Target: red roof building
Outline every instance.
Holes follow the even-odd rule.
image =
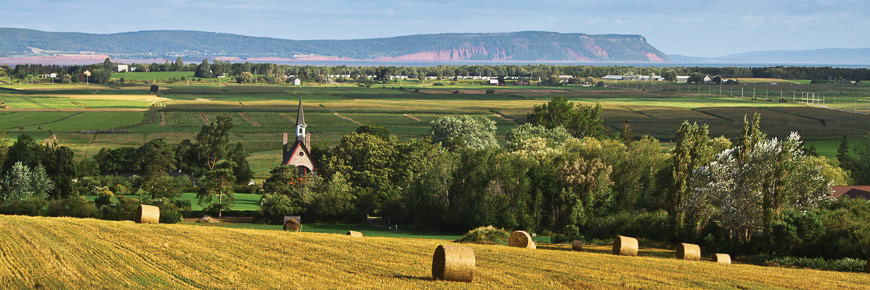
[[[857,198],[870,199],[870,186],[833,186],[831,188],[833,197],[838,198],[842,196],[847,196],[851,198]]]

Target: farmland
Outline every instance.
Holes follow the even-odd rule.
[[[796,130],[830,157],[842,136],[859,137],[870,131],[870,117],[859,112],[870,112],[870,102],[860,101],[870,96],[870,89],[864,86],[846,85],[816,85],[778,80],[755,80],[739,86],[724,86],[721,94],[717,86],[676,85],[671,83],[615,82],[604,88],[573,86],[517,86],[495,87],[466,82],[436,85],[432,82],[403,81],[365,88],[345,84],[293,86],[216,83],[213,79],[189,85],[185,83],[161,83],[160,97],[148,94],[147,85],[47,85],[43,84],[0,87],[0,100],[6,106],[0,110],[0,127],[10,139],[24,133],[39,138],[56,138],[59,144],[71,147],[80,159],[91,156],[104,147],[136,146],[154,138],[164,138],[170,143],[192,138],[202,125],[222,114],[230,114],[235,125],[230,142],[244,142],[256,177],[264,178],[280,157],[281,132],[292,131],[298,99],[302,98],[305,104],[306,118],[314,146],[335,145],[342,136],[362,124],[374,124],[388,127],[402,140],[424,136],[429,130],[428,122],[444,115],[465,114],[487,117],[497,123],[497,135],[501,139],[507,131],[524,122],[532,107],[543,103],[554,96],[565,96],[572,101],[588,105],[601,104],[605,123],[612,133],[619,132],[627,120],[636,136],[651,135],[666,143],[671,141],[680,123],[686,120],[709,124],[711,136],[735,136],[742,128],[743,116],[755,112],[763,113],[762,129],[773,136],[783,137]],[[813,106],[788,98],[779,102],[780,89],[784,92],[809,92],[825,96],[824,103]],[[137,78],[158,80],[180,77],[163,73],[123,73]],[[744,97],[734,96],[734,89],[744,90]],[[747,94],[753,90],[757,93],[754,99]]]
[[[325,288],[353,288],[364,284],[368,288],[406,288],[450,289],[514,287],[536,289],[617,288],[806,289],[826,288],[849,289],[865,289],[870,282],[867,274],[765,267],[738,264],[724,265],[707,262],[680,261],[670,258],[672,251],[652,248],[641,248],[640,257],[620,257],[606,254],[606,247],[593,247],[583,252],[571,252],[563,245],[540,245],[538,251],[487,245],[470,245],[474,250],[477,264],[473,283],[433,281],[430,274],[431,256],[436,246],[448,242],[443,240],[376,237],[355,238],[327,233],[295,233],[182,225],[150,225],[88,219],[0,216],[0,256],[0,280],[6,288],[90,288],[94,289],[141,288],[204,288],[227,289],[252,288],[302,288],[314,285]]]

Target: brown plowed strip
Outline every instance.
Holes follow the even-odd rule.
[[[210,122],[208,118],[204,112],[201,112],[200,115],[201,119],[204,121],[206,125],[210,124]]]
[[[409,118],[418,122],[422,122],[422,120],[409,114],[403,114],[403,116],[405,116]]]
[[[160,122],[160,126],[165,126],[165,119],[164,112],[160,112],[160,118],[161,118]]]
[[[343,116],[338,113],[334,113],[334,115],[338,117],[349,121],[357,125],[363,125],[363,124],[352,119],[348,117]]]
[[[239,115],[245,119],[251,124],[254,126],[262,126],[257,122],[255,121],[244,113],[245,112],[239,112]]]
[[[281,116],[286,119],[290,121],[295,123],[296,121],[295,119],[284,113],[280,113]]]

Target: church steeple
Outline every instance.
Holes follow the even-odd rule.
[[[312,173],[316,171],[315,166],[310,156],[310,134],[306,131],[307,125],[304,119],[303,105],[301,95],[300,97],[298,107],[296,123],[296,140],[292,145],[288,143],[288,134],[286,131],[283,135],[283,159],[282,164],[295,167],[303,174]]]
[[[304,120],[304,117],[302,99],[300,95],[300,97],[298,107],[296,126],[296,137],[298,141],[304,140],[306,136],[306,129],[307,125]]]

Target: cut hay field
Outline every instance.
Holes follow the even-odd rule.
[[[746,289],[866,289],[870,284],[870,274],[766,267],[739,264],[723,265],[705,261],[695,262],[664,258],[660,251],[650,257],[618,257],[596,251],[570,252],[564,246],[543,246],[534,250],[485,245],[471,245],[477,262],[472,283],[435,281],[431,279],[432,255],[438,244],[450,243],[443,240],[375,237],[350,237],[336,234],[300,233],[183,225],[149,225],[88,219],[0,216],[0,282],[6,289],[59,288],[114,289],[125,288],[172,289],[208,288],[213,289],[257,289],[272,288],[295,289],[357,289],[501,289],[506,288],[555,289],[602,288],[608,289],[667,288]],[[642,250],[641,256],[650,252]]]

